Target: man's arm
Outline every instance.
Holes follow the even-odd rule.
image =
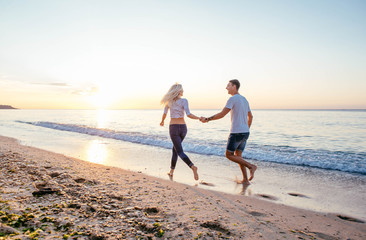
[[[252,113],[251,112],[250,110],[248,113],[248,125],[250,129],[252,123],[253,117]]]
[[[213,120],[217,120],[223,118],[225,115],[226,117],[226,114],[230,112],[231,109],[225,107],[221,112],[214,115],[208,118],[206,118],[206,122]]]

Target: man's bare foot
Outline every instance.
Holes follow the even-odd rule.
[[[248,185],[252,184],[247,180],[236,180],[235,182],[238,184]]]
[[[258,166],[253,165],[252,166],[249,170],[250,172],[250,176],[249,181],[251,181],[254,177],[254,172],[256,171],[257,167]]]
[[[235,181],[237,184],[250,185],[250,182],[246,179],[240,180],[236,177]]]
[[[199,180],[198,171],[197,173],[198,168],[197,167],[193,165],[191,168],[192,169],[194,174],[194,178],[195,180]]]
[[[251,183],[247,180],[241,180],[243,181],[239,181],[238,184],[246,185],[250,185]]]

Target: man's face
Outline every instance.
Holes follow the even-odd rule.
[[[228,94],[232,94],[235,90],[235,85],[233,85],[230,81],[227,85],[226,89],[228,90]]]

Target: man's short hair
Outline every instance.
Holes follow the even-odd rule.
[[[229,82],[236,86],[236,89],[239,90],[240,86],[240,82],[236,79],[232,79],[234,80],[230,80]]]

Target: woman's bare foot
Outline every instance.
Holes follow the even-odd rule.
[[[193,165],[191,168],[192,169],[194,174],[194,178],[195,180],[199,180],[198,171],[197,173],[198,168],[197,167]]]
[[[250,176],[249,181],[253,179],[254,177],[254,172],[256,171],[257,167],[256,165],[252,165],[250,169],[249,168],[250,174]]]
[[[167,173],[169,177],[173,177],[174,169],[171,169],[169,173]]]

